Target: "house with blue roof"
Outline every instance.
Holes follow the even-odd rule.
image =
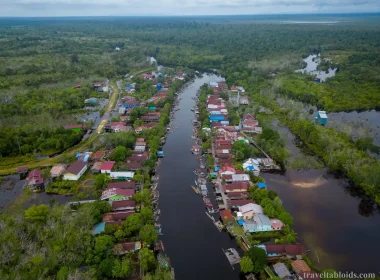
[[[326,112],[324,111],[318,111],[318,113],[316,117],[315,118],[316,122],[322,125],[326,125],[327,123],[328,118]]]
[[[269,217],[263,214],[255,214],[252,219],[253,220],[245,220],[243,226],[243,227],[245,231],[250,233],[259,232],[263,232],[272,231],[272,228],[271,223]]]

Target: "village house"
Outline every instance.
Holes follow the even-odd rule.
[[[185,79],[184,74],[183,72],[178,72],[175,77],[175,79],[182,80],[184,80]]]
[[[105,151],[98,151],[96,152],[92,154],[91,153],[90,160],[93,161],[101,161],[105,156]]]
[[[107,224],[120,224],[125,221],[126,218],[131,215],[135,213],[135,211],[120,211],[116,212],[104,213],[102,221],[106,223]]]
[[[260,205],[253,203],[248,203],[250,204],[243,205],[239,207],[238,217],[240,217],[243,219],[252,219],[255,214],[264,214],[263,209]],[[270,226],[270,222],[268,218],[269,224]]]
[[[231,175],[224,175],[222,176],[222,180],[226,181],[227,183],[244,182],[249,182],[250,180],[250,178],[248,174],[233,174]]]
[[[149,152],[147,151],[145,151],[141,154],[134,154],[131,156],[127,157],[127,162],[141,162],[145,161],[149,159]]]
[[[131,131],[132,129],[132,127],[131,126],[127,126],[124,122],[112,122],[104,126],[105,132],[116,132],[127,131]]]
[[[235,169],[232,165],[226,164],[222,166],[221,166],[219,170],[219,174],[222,176],[223,175],[229,175],[236,174],[236,170]]]
[[[119,182],[108,183],[107,185],[107,189],[117,188],[122,189],[136,189],[136,183],[133,181],[121,181]]]
[[[160,112],[150,112],[141,117],[141,120],[145,122],[148,122],[159,121],[161,114]]]
[[[230,208],[234,210],[235,210],[239,211],[238,210],[239,207],[250,203],[254,203],[254,201],[249,199],[239,199],[241,200],[235,199],[237,200],[228,200],[227,203]]]
[[[266,215],[262,214],[254,214],[251,221],[246,219],[243,222],[243,227],[245,231],[250,233],[257,232],[261,232],[272,231],[271,223],[269,219]]]
[[[129,99],[124,100],[122,105],[123,107],[128,109],[129,108],[135,108],[139,106],[139,101],[135,100],[137,99],[131,98],[127,98]]]
[[[62,175],[66,168],[66,165],[62,164],[58,164],[54,166],[53,167],[50,172],[51,177],[54,178],[60,177]]]
[[[281,280],[293,280],[293,276],[292,278],[291,274],[284,263],[277,263],[273,265],[273,268],[276,273]]]
[[[103,83],[101,82],[94,82],[93,84],[93,88],[98,88],[103,87]]]
[[[142,247],[142,245],[140,241],[135,241],[137,242],[129,242],[119,243],[115,245],[113,249],[113,253],[116,255],[123,255],[139,251]]]
[[[133,179],[135,172],[129,171],[121,171],[119,172],[110,172],[110,175],[111,179],[116,180],[129,180]]]
[[[246,182],[234,182],[236,183],[227,184],[223,184],[222,187],[225,193],[236,192],[248,192],[249,184]]]
[[[247,199],[248,197],[248,192],[228,192],[227,195],[228,199],[233,200],[238,200]]]
[[[270,218],[271,226],[273,231],[278,231],[282,229],[282,228],[285,224],[281,221],[277,219],[273,218]]]
[[[117,201],[111,201],[112,211],[121,211],[130,210],[134,210],[136,206],[136,202],[133,200],[121,200]]]
[[[134,161],[136,162],[128,162],[123,165],[129,170],[136,171],[141,169],[142,167],[142,162],[138,162]]]
[[[258,246],[266,251],[266,254],[267,258],[272,259],[278,259],[282,257],[293,258],[294,258],[301,255],[306,253],[306,251],[303,245],[299,243],[294,243],[296,244],[270,244],[258,245]]]
[[[104,162],[103,162],[100,168],[100,172],[103,174],[110,174],[114,165],[115,165],[115,161],[106,161]]]
[[[240,128],[243,132],[250,133],[262,133],[262,128],[258,126],[259,124],[254,115],[250,114],[245,114],[242,119],[240,123]]]
[[[91,172],[94,174],[99,174],[101,171],[101,167],[103,163],[101,162],[95,162],[91,168]]]
[[[64,173],[63,180],[70,180],[75,181],[79,180],[82,175],[84,174],[88,167],[86,163],[82,161],[76,161],[68,167]]]
[[[239,104],[242,105],[247,105],[249,104],[249,100],[247,96],[240,96],[239,100]]]
[[[233,225],[235,220],[230,210],[229,209],[225,209],[218,212],[220,213],[220,217],[224,225],[228,226],[232,226]]]
[[[304,260],[300,259],[299,259],[292,262],[291,263],[292,268],[297,275],[302,278],[303,274],[311,273],[312,271],[309,266],[308,266]]]
[[[193,146],[192,145],[191,152],[194,154],[199,154],[201,150],[201,147],[197,145]]]
[[[112,188],[104,191],[103,191],[100,199],[103,200],[115,201],[116,200],[127,200],[131,198],[135,193],[135,190],[133,189],[124,189],[116,188]]]
[[[39,170],[35,169],[30,172],[29,173],[26,179],[27,185],[28,186],[35,188],[43,188],[44,186],[44,179],[43,179],[41,170]]]

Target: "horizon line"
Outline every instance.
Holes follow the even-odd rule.
[[[318,13],[318,12],[289,13],[283,12],[285,13],[255,14],[200,14],[178,15],[159,15],[161,14],[156,15],[152,14],[132,15],[84,15],[50,16],[0,16],[0,19],[28,18],[80,18],[84,17],[88,18],[91,17],[96,18],[119,17],[119,18],[126,17],[136,18],[137,17],[207,17],[230,16],[272,16],[289,15],[287,16],[296,15],[367,15],[371,14],[374,15],[378,14],[380,17],[380,10],[375,12],[322,12]]]

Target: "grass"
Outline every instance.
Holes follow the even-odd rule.
[[[66,150],[60,155],[56,157],[39,160],[39,161],[34,158],[30,156],[25,156],[5,158],[1,159],[0,171],[0,175],[7,175],[17,173],[16,168],[20,166],[26,166],[30,169],[33,169],[43,167],[49,167],[63,161],[67,156],[71,156],[76,154],[82,151],[86,148],[91,147],[93,143],[97,140],[98,136],[98,132],[102,131],[106,121],[102,121],[99,125],[96,131],[92,133],[89,137],[73,147]],[[108,104],[106,107],[106,112],[110,112],[115,106],[118,99],[119,93],[114,81],[110,83],[113,90],[113,95],[112,95]]]

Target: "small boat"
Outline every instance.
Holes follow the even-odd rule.
[[[193,107],[192,109],[191,107],[191,111],[194,111]]]
[[[196,186],[198,186],[198,182],[196,180],[194,181]]]
[[[199,195],[200,194],[199,189],[198,187],[192,186],[191,186],[195,193]]]

